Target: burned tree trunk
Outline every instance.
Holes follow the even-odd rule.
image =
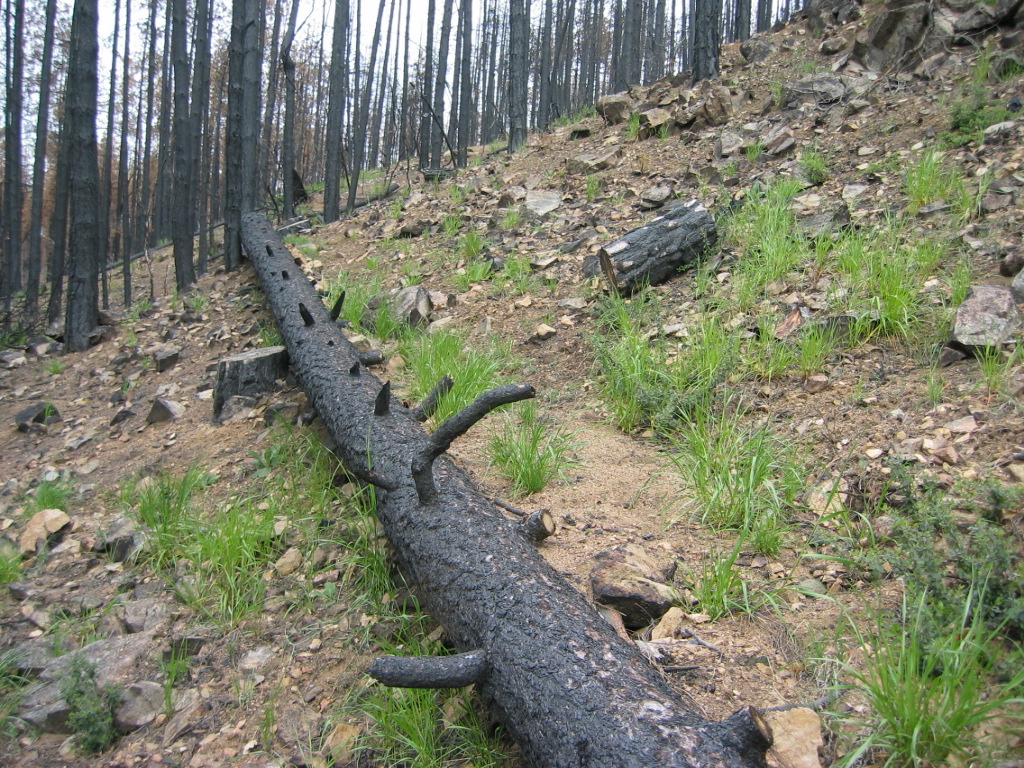
[[[655,285],[670,279],[677,271],[694,263],[717,241],[717,232],[714,218],[705,207],[696,200],[691,200],[667,211],[647,224],[628,233],[587,258],[583,265],[584,276],[595,277],[604,272],[616,291],[628,294],[646,285]]]
[[[245,214],[242,227],[242,243],[260,277],[288,349],[293,370],[337,445],[338,455],[354,475],[378,487],[378,512],[401,570],[459,652],[478,651],[459,683],[473,682],[533,765],[607,767],[764,766],[768,732],[756,711],[749,707],[720,722],[707,722],[673,691],[660,672],[600,617],[594,606],[544,560],[520,522],[507,519],[443,453],[451,442],[497,405],[534,395],[531,386],[509,386],[490,391],[428,436],[413,416],[374,376],[362,369],[357,351],[344,337],[266,219],[258,214]],[[451,662],[420,661],[411,680],[451,679]]]

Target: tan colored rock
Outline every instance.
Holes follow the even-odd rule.
[[[819,754],[824,745],[819,714],[806,707],[799,707],[781,711],[767,711],[762,713],[771,727],[773,738],[773,744],[766,755],[769,768],[818,768],[822,765]]]
[[[672,606],[665,614],[651,632],[651,641],[679,637],[683,624],[686,619],[686,615],[682,609],[676,606]]]
[[[45,509],[36,513],[29,521],[19,539],[19,552],[23,555],[36,554],[71,523],[71,519],[61,509]]]
[[[275,567],[279,575],[283,576],[287,576],[295,572],[302,564],[302,553],[297,547],[291,547],[276,561]]]

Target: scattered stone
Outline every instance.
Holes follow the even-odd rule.
[[[271,425],[279,421],[288,424],[293,424],[297,423],[301,410],[299,403],[283,402],[285,403],[274,403],[267,407],[264,413],[264,420],[267,425]]]
[[[117,328],[112,326],[100,325],[90,331],[88,337],[89,346],[94,346],[106,341],[114,339],[117,335]]]
[[[513,185],[503,191],[502,195],[498,198],[498,208],[509,208],[525,200],[527,189],[520,185]]]
[[[114,713],[115,726],[123,733],[128,733],[148,725],[162,712],[165,704],[164,695],[164,687],[157,683],[149,681],[141,681],[128,686],[121,694],[121,704]]]
[[[714,127],[723,125],[729,121],[734,110],[732,95],[728,87],[719,85],[712,88],[709,94],[703,103],[698,114],[698,120],[702,120],[707,126]]]
[[[628,544],[601,553],[596,556],[597,564],[591,572],[591,585],[596,602],[610,607],[622,614],[623,622],[628,629],[639,629],[661,618],[679,598],[678,593],[668,584],[675,574],[675,563],[671,561],[658,561],[636,545]]]
[[[845,77],[829,73],[818,73],[805,76],[793,81],[785,83],[782,90],[781,102],[783,106],[789,106],[806,103],[819,104],[830,104],[840,101],[851,92]]]
[[[961,350],[946,344],[941,350],[938,362],[940,367],[947,367],[952,364],[965,359],[968,355]]]
[[[948,422],[944,426],[944,428],[955,434],[969,434],[978,430],[980,425],[972,414],[968,416]]]
[[[847,41],[841,37],[837,36],[835,37],[825,38],[819,47],[819,51],[824,55],[830,56],[838,53],[846,47]]]
[[[651,641],[674,638],[679,636],[686,616],[685,612],[678,606],[672,606],[664,615],[651,632]]]
[[[163,397],[156,397],[146,420],[148,424],[152,424],[163,423],[180,419],[184,413],[184,406],[177,402]]]
[[[604,119],[609,124],[617,124],[622,123],[629,119],[632,112],[632,101],[627,93],[623,92],[621,93],[611,94],[601,97],[597,103],[597,111]]]
[[[402,288],[394,297],[397,316],[399,317],[412,328],[418,328],[428,324],[433,307],[431,299],[427,290],[420,285]]]
[[[830,382],[829,377],[825,374],[816,374],[807,377],[803,383],[804,390],[810,394],[817,394],[828,389]]]
[[[1009,341],[1022,325],[1021,315],[1015,303],[1011,289],[1000,286],[974,286],[969,291],[966,299],[958,308],[951,341],[965,348],[989,348],[998,347]]]
[[[673,191],[671,187],[666,185],[658,185],[647,189],[642,192],[640,196],[642,207],[649,209],[660,207],[673,196]]]
[[[861,17],[861,9],[858,0],[810,0],[805,8],[805,12],[809,28],[817,35],[837,26],[842,26]]]
[[[251,418],[255,415],[253,410],[257,402],[256,398],[243,395],[232,395],[224,404],[217,420],[221,425],[231,424]]]
[[[157,372],[163,372],[172,368],[177,364],[180,354],[180,349],[172,345],[162,345],[155,350],[152,355]]]
[[[717,157],[730,157],[737,154],[743,150],[744,144],[743,138],[739,135],[730,131],[723,131],[720,135],[716,142],[715,149]]]
[[[537,216],[543,216],[559,208],[562,203],[562,198],[561,193],[556,190],[530,190],[526,192],[525,203],[526,208]]]
[[[27,358],[25,354],[19,350],[11,349],[0,351],[0,365],[6,369],[13,369],[27,364]]]
[[[787,152],[795,146],[795,138],[792,130],[787,124],[780,124],[774,128],[764,137],[761,142],[769,154],[778,156]]]
[[[556,335],[557,330],[550,326],[543,323],[537,326],[531,339],[531,341],[540,342],[545,341]]]
[[[127,602],[124,607],[124,622],[127,629],[130,633],[138,633],[157,629],[168,622],[173,612],[173,605],[159,598],[153,597]]]
[[[766,710],[762,713],[767,720],[773,736],[773,743],[766,755],[768,768],[820,768],[821,764],[819,753],[824,747],[820,717],[815,711],[807,707],[796,707],[791,709],[775,710]]]
[[[255,397],[274,391],[277,387],[277,381],[285,379],[288,371],[288,355],[285,346],[273,346],[251,350],[224,358],[218,364],[217,377],[213,405],[214,418],[218,418],[224,405],[229,398],[235,395],[243,395]]]
[[[829,479],[808,488],[804,495],[804,500],[810,510],[820,516],[830,515],[842,511],[848,499],[849,484],[843,479],[835,480]]]
[[[641,129],[640,134],[640,138],[648,138],[659,135],[663,127],[670,127],[673,121],[670,113],[664,109],[659,107],[640,112],[640,125]]]
[[[778,49],[778,46],[764,38],[756,35],[741,43],[740,48],[741,54],[746,62],[752,64],[762,62]]]
[[[39,402],[20,411],[14,416],[14,421],[20,432],[27,432],[32,431],[30,425],[39,425],[48,426],[62,421],[61,414],[53,403]]]
[[[59,534],[70,524],[71,520],[66,513],[59,509],[43,509],[31,517],[19,539],[19,552],[23,555],[34,555],[45,547],[52,544],[59,538]]]
[[[935,202],[922,205],[918,211],[918,217],[923,218],[929,217],[939,213],[945,212],[951,209],[951,205],[945,201],[937,201]]]
[[[296,547],[291,547],[275,562],[275,567],[279,575],[283,577],[292,574],[302,565],[303,559],[301,551]]]
[[[591,123],[586,121],[582,121],[569,126],[567,130],[569,140],[574,141],[590,137],[593,131],[596,127]]]
[[[576,156],[568,161],[567,166],[570,173],[586,175],[609,169],[621,155],[621,149],[613,148],[602,152],[584,153]]]
[[[125,562],[133,558],[142,548],[145,542],[145,536],[132,519],[124,515],[120,515],[113,520],[104,533],[97,541],[93,549],[98,552],[104,552],[112,562]]]
[[[399,238],[411,238],[420,237],[433,223],[427,219],[421,218],[404,222],[399,231]]]
[[[572,297],[570,298],[562,299],[556,305],[562,308],[580,310],[584,309],[588,306],[588,302],[586,299],[579,297]]]

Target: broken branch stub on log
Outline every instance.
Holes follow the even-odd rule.
[[[610,282],[614,276],[614,290],[627,295],[647,285],[657,285],[669,279],[681,269],[693,264],[707,253],[717,242],[717,231],[714,217],[698,200],[693,199],[672,208],[642,227],[635,229],[585,259],[582,270],[586,277],[596,277],[604,273]],[[613,271],[610,275],[606,271],[609,260]]]
[[[280,280],[281,269],[290,258],[273,227],[258,213],[243,216],[242,241],[261,280],[289,350],[293,370],[334,441],[341,461],[387,479],[392,488],[379,490],[377,512],[399,568],[457,651],[481,650],[486,656],[487,668],[476,688],[533,766],[608,768],[695,768],[764,766],[767,743],[746,708],[721,722],[707,721],[669,686],[662,674],[600,617],[592,604],[543,559],[532,542],[522,535],[519,521],[509,520],[443,452],[432,461],[431,474],[437,501],[423,506],[412,475],[413,460],[432,453],[443,440],[428,434],[396,400],[385,417],[373,415],[381,384],[373,374],[347,375],[359,358],[356,350],[343,336],[306,280]],[[307,327],[296,309],[301,300],[316,321]]]
[[[463,687],[480,682],[487,673],[487,655],[479,649],[465,653],[441,657],[408,657],[388,656],[378,657],[371,665],[368,674],[382,684],[394,687],[419,688],[452,688]]]

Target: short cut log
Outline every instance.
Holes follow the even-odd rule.
[[[476,688],[533,766],[557,768],[695,768],[764,766],[768,744],[750,709],[742,709],[724,721],[708,721],[669,686],[662,673],[600,617],[594,605],[547,563],[521,529],[479,491],[468,475],[442,453],[432,461],[431,476],[436,494],[422,504],[412,473],[413,461],[433,452],[438,444],[396,399],[383,415],[374,415],[381,384],[370,372],[349,376],[359,352],[345,339],[307,281],[279,278],[292,259],[272,226],[261,214],[244,215],[241,240],[261,280],[291,356],[292,369],[336,444],[342,462],[387,479],[391,489],[378,489],[377,514],[392,547],[396,563],[457,652],[483,651],[488,665]],[[307,326],[297,308],[301,301],[316,321]]]
[[[670,209],[644,226],[635,229],[588,257],[583,263],[583,272],[586,277],[596,277],[604,273],[609,280],[614,280],[613,292],[629,294],[647,285],[655,285],[665,282],[682,269],[693,265],[717,243],[717,232],[715,220],[706,207],[695,198]]]

